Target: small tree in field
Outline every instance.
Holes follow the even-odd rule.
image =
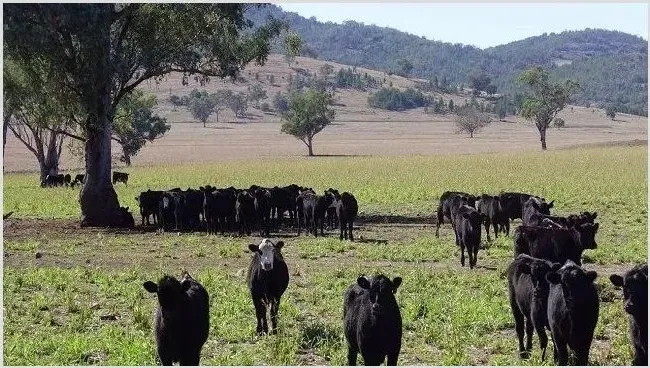
[[[518,83],[528,86],[532,90],[532,94],[524,97],[521,113],[525,118],[534,122],[540,134],[540,139],[542,146],[542,150],[547,150],[546,139],[546,132],[556,116],[558,112],[564,109],[570,101],[572,95],[580,89],[579,83],[571,80],[568,80],[561,84],[549,82],[549,74],[540,67],[536,67],[524,71],[518,78]]]
[[[300,55],[302,49],[303,41],[301,37],[297,33],[289,32],[285,37],[284,42],[285,60],[290,67],[292,62],[294,61],[296,56]]]
[[[465,133],[469,133],[471,138],[473,138],[473,134],[479,131],[483,128],[491,123],[491,119],[488,114],[480,112],[476,107],[469,105],[468,106],[458,107],[456,109],[456,124],[459,130],[457,132],[458,134]]]
[[[330,93],[309,89],[303,92],[297,91],[292,92],[289,97],[289,108],[286,112],[282,114],[282,122],[281,132],[292,135],[300,140],[307,146],[309,156],[314,156],[313,151],[313,137],[325,128],[334,118],[336,112],[328,107],[333,103]]]
[[[217,109],[218,102],[216,94],[210,94],[206,91],[201,91],[193,90],[190,94],[188,102],[187,107],[193,117],[203,123],[204,128],[208,119]]]
[[[227,102],[229,108],[234,112],[236,117],[238,118],[243,116],[248,108],[248,98],[246,94],[241,92],[237,93],[234,93],[229,96]]]
[[[260,100],[267,98],[267,94],[266,92],[260,84],[256,84],[248,87],[248,99],[254,103],[256,108],[259,108],[259,104]]]
[[[612,105],[608,105],[606,108],[606,116],[614,120],[616,115],[616,108]]]

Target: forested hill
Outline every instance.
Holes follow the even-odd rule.
[[[439,79],[445,78],[452,84],[468,86],[468,75],[482,71],[488,74],[500,92],[515,92],[513,78],[527,67],[538,64],[551,71],[553,77],[577,79],[586,91],[576,99],[578,104],[615,104],[619,111],[647,115],[647,52],[648,42],[639,37],[620,32],[592,29],[546,34],[483,50],[472,46],[430,40],[393,29],[348,21],[341,24],[320,22],[314,17],[308,19],[295,13],[286,12],[273,4],[263,8],[250,8],[246,16],[257,24],[264,22],[268,16],[287,21],[292,30],[300,34],[306,44],[304,51],[305,56],[373,69],[399,72],[401,60],[408,60],[413,66],[410,76],[431,79],[435,76]],[[277,41],[274,51],[281,52],[281,44]]]

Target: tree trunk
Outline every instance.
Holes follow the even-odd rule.
[[[540,135],[540,139],[542,147],[542,150],[547,150],[546,139],[546,128],[541,128],[540,130],[539,128]]]
[[[313,138],[309,137],[307,143],[309,157],[314,156],[313,151],[312,139]]]
[[[3,170],[4,168],[4,156],[6,145],[6,140],[8,128],[8,124],[11,117],[11,113],[5,113],[3,117],[4,122],[3,123]]]
[[[470,138],[473,138],[473,131],[470,131]]]
[[[206,121],[203,121],[203,126],[205,129],[206,125]]]

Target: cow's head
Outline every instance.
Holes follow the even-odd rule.
[[[597,276],[596,271],[586,271],[578,265],[573,260],[567,260],[563,266],[556,271],[549,272],[546,276],[546,280],[552,285],[561,285],[563,294],[567,302],[567,305],[570,309],[574,307],[571,302],[572,301],[578,299],[583,294],[594,287],[593,283]]]
[[[558,271],[561,267],[561,263],[550,263],[543,260],[535,259],[524,254],[520,254],[517,259],[520,261],[519,266],[519,271],[522,273],[531,275],[531,280],[533,284],[533,292],[536,297],[543,298],[548,295],[549,285],[546,279],[548,273]]]
[[[396,303],[394,295],[398,288],[402,282],[402,277],[395,277],[392,281],[382,274],[380,274],[369,279],[364,276],[360,276],[357,280],[357,285],[369,292],[369,297],[372,304],[372,314],[379,314],[383,313],[384,309],[392,304]]]
[[[574,226],[573,228],[578,234],[579,242],[583,249],[597,249],[597,244],[595,240],[595,237],[599,227],[598,223],[593,224],[591,223],[585,223],[580,225]]]
[[[180,283],[174,276],[164,275],[158,282],[157,284],[151,281],[147,281],[143,283],[143,286],[148,292],[157,294],[159,304],[164,309],[174,309],[186,299],[186,292],[190,287],[190,283],[186,282]]]
[[[647,319],[648,288],[647,284],[648,278],[647,267],[647,263],[645,264],[636,266],[629,271],[623,276],[616,274],[610,275],[610,280],[614,286],[623,288],[624,302],[625,311],[635,317],[640,318],[645,315]]]
[[[261,241],[259,245],[249,244],[249,249],[251,252],[259,254],[259,261],[263,271],[269,271],[273,270],[274,263],[276,258],[281,259],[281,250],[284,245],[284,241],[279,241],[275,244],[270,240],[265,238]]]

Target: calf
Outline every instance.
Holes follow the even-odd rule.
[[[348,366],[356,365],[357,354],[360,352],[365,365],[379,365],[385,361],[387,366],[396,366],[401,347],[402,329],[402,320],[399,308],[394,295],[403,280],[399,276],[392,280],[381,274],[368,279],[364,276],[359,277],[356,283],[349,286],[345,294],[343,309],[345,336],[348,344]]]
[[[355,197],[351,194],[347,192],[344,192],[337,197],[334,203],[339,224],[340,230],[340,240],[348,239],[353,242],[353,224],[358,212],[358,204]]]
[[[260,231],[260,236],[270,236],[270,230],[271,222],[270,224],[271,201],[271,194],[269,190],[260,188],[254,191],[254,201],[255,213],[257,221]]]
[[[549,202],[551,203],[546,203],[544,199],[537,197],[531,197],[524,203],[523,208],[522,224],[528,226],[540,226],[542,219],[545,215],[550,215],[550,209],[554,206],[554,201]]]
[[[600,224],[584,224],[577,227],[569,228],[553,228],[530,226],[519,226],[515,232],[514,241],[514,256],[524,253],[539,258],[543,258],[554,262],[563,263],[569,259],[580,265],[582,252],[586,249],[597,249],[597,244],[594,239]]]
[[[473,269],[476,264],[478,251],[480,246],[481,234],[481,224],[484,218],[481,214],[472,207],[466,205],[462,205],[457,212],[454,223],[454,229],[456,237],[456,245],[460,247],[461,253],[461,265],[465,266],[465,257],[464,252],[467,248],[470,269]]]
[[[270,309],[272,334],[277,334],[277,316],[279,309],[281,298],[288,286],[289,280],[289,275],[287,266],[282,255],[281,250],[284,244],[281,240],[274,244],[270,239],[263,239],[259,245],[250,244],[249,249],[253,255],[248,271],[247,277],[247,281],[256,314],[257,325],[256,330],[259,335],[268,333],[267,314],[267,309]]]
[[[559,263],[555,263],[521,254],[511,263],[507,270],[510,304],[515,322],[515,329],[518,337],[520,358],[528,357],[532,348],[532,338],[533,328],[537,333],[542,353],[542,361],[545,360],[548,339],[545,330],[547,326],[547,306],[549,286],[545,275],[562,267]],[[524,320],[525,321],[526,343],[524,346]]]
[[[235,207],[236,213],[236,220],[239,226],[239,235],[243,235],[245,233],[250,236],[253,226],[255,222],[255,212],[254,197],[247,191],[243,191],[237,194]]]
[[[505,227],[507,233],[509,233],[509,221],[507,216],[502,207],[498,196],[491,196],[483,194],[476,202],[476,207],[479,212],[485,216],[484,226],[485,225],[487,240],[490,241],[490,232],[489,234],[490,223],[493,226],[495,238],[498,237],[499,227]]]
[[[648,269],[647,264],[648,263],[636,266],[622,276],[615,274],[610,275],[610,280],[615,286],[623,288],[624,302],[624,306],[625,310],[628,314],[630,326],[630,333],[634,354],[633,365],[644,366],[648,366],[648,358],[647,351],[648,343],[647,339],[648,327]]]
[[[550,285],[547,309],[548,322],[554,344],[554,362],[558,365],[567,365],[569,356],[568,349],[572,350],[575,356],[577,365],[586,366],[588,362],[588,357],[599,312],[599,300],[596,287],[593,282],[598,275],[593,271],[586,271],[569,259],[559,270],[547,273],[546,278]]]
[[[151,281],[146,281],[143,285],[148,292],[157,294],[159,305],[156,310],[155,323],[155,334],[158,356],[162,365],[171,365],[176,362],[182,365],[199,365],[201,349],[207,339],[209,330],[209,297],[207,292],[201,284],[190,276],[186,271],[180,283],[176,278],[166,275],[161,278],[157,284]]]
[[[476,197],[467,193],[461,192],[446,191],[441,195],[437,209],[436,237],[440,236],[439,235],[439,228],[441,224],[443,224],[445,217],[449,219],[453,226],[453,210],[463,204],[462,202],[471,206],[474,206],[475,204]],[[465,200],[458,200],[457,197],[465,198]]]
[[[117,182],[121,182],[127,185],[129,173],[118,172],[114,171],[112,177],[112,182],[114,186]]]
[[[142,193],[134,199],[138,202],[142,219],[142,226],[144,226],[145,222],[150,225],[149,217],[152,216],[154,225],[156,225],[158,220],[158,204],[162,196],[163,191],[154,191],[148,190]]]

